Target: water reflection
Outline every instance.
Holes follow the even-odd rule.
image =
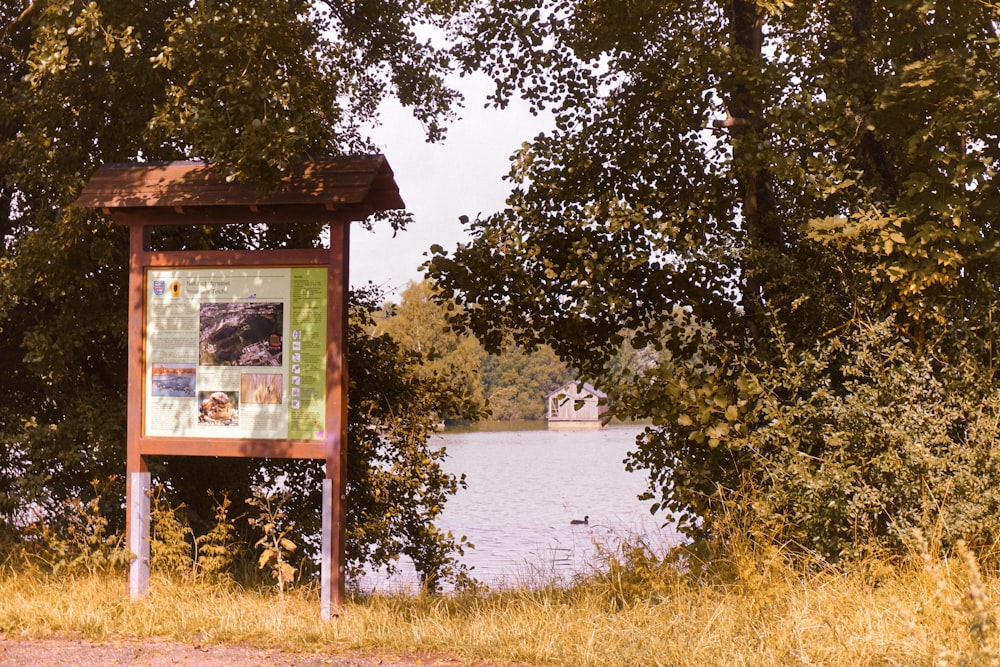
[[[661,548],[676,542],[674,530],[658,526],[663,518],[650,516],[647,503],[636,498],[645,488],[645,475],[626,472],[622,461],[634,442],[640,426],[613,426],[602,430],[574,432],[545,430],[544,422],[517,423],[518,430],[496,430],[489,424],[437,434],[433,444],[446,446],[449,455],[444,465],[449,472],[466,475],[468,488],[450,499],[438,526],[466,538],[475,545],[461,560],[473,569],[472,575],[490,586],[564,581],[597,565],[597,545],[613,545],[623,537],[638,536]],[[413,587],[413,574],[387,581],[374,575],[357,584],[365,590],[384,590]],[[589,516],[589,525],[572,525],[571,520]]]

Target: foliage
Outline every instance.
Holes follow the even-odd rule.
[[[231,502],[227,494],[223,493],[220,501],[216,499],[214,522],[208,532],[194,537],[195,549],[195,562],[197,570],[197,576],[210,579],[221,579],[231,575],[230,569],[239,550],[239,546],[234,541],[236,529],[229,516]],[[215,494],[210,490],[208,494],[214,498]]]
[[[423,122],[429,139],[440,138],[459,96],[443,82],[451,66],[450,55],[417,32],[447,23],[463,2],[270,2],[262,0],[195,1],[71,0],[64,2],[8,2],[0,6],[0,204],[0,363],[5,371],[0,393],[0,519],[6,530],[20,531],[34,509],[48,522],[64,516],[67,501],[99,502],[111,535],[122,528],[123,480],[113,477],[125,460],[127,236],[99,212],[69,207],[97,165],[109,162],[190,159],[211,159],[230,179],[253,180],[266,190],[302,158],[373,150],[360,128],[373,121],[380,101],[395,96]],[[355,382],[352,395],[351,450],[353,471],[351,563],[390,560],[402,545],[421,554],[418,566],[429,571],[445,561],[451,543],[428,525],[457,484],[440,470],[425,443],[424,412],[448,386],[412,380],[405,358],[386,342],[367,342],[367,333],[353,329],[351,367],[378,380]],[[215,510],[204,490],[231,490],[241,500],[257,476],[285,475],[281,464],[252,461],[219,462],[178,458],[151,463],[174,508],[181,501],[193,532],[206,535]],[[322,230],[316,225],[159,229],[152,242],[157,249],[309,247],[318,244]],[[319,466],[296,461],[288,474],[318,490]],[[405,436],[382,435],[377,425],[412,422]],[[99,497],[89,485],[91,479],[115,479],[115,488]],[[380,474],[386,481],[369,488],[358,482]],[[401,215],[387,221],[399,229],[407,220]],[[317,500],[309,491],[298,510]]]
[[[186,504],[171,505],[164,484],[158,484],[150,491],[150,519],[151,527],[150,544],[151,566],[159,574],[188,581],[199,579],[214,581],[232,577],[234,563],[243,551],[242,546],[235,541],[236,526],[228,514],[231,502],[226,494],[222,494],[222,500],[216,502],[213,521],[204,534],[196,534],[190,524]],[[214,494],[210,489],[208,495],[214,499]]]
[[[554,116],[554,129],[525,143],[511,163],[512,192],[505,210],[469,223],[472,239],[450,252],[435,246],[428,272],[443,296],[460,304],[454,320],[466,323],[491,352],[510,339],[527,346],[545,344],[611,394],[611,409],[622,417],[653,418],[654,426],[638,443],[629,465],[648,471],[653,509],[680,516],[691,535],[712,534],[723,507],[741,507],[773,531],[832,558],[859,555],[871,547],[901,549],[897,529],[924,521],[947,523],[947,541],[993,542],[997,529],[992,508],[995,377],[997,228],[1000,116],[997,8],[993,3],[848,0],[814,3],[569,0],[503,0],[479,5],[459,49],[467,68],[484,68],[496,81],[495,101],[502,106],[516,93]],[[641,373],[616,371],[615,354],[627,337],[635,348],[652,352],[653,366]]]
[[[49,572],[65,574],[96,573],[122,569],[133,558],[125,547],[123,534],[108,531],[109,519],[103,515],[101,498],[107,485],[96,481],[91,484],[95,495],[87,503],[77,499],[67,500],[63,511],[55,522],[37,513],[22,531],[21,552],[24,560]]]
[[[183,504],[172,506],[167,499],[163,484],[158,484],[150,491],[150,521],[151,525],[150,544],[150,566],[168,576],[177,576],[190,579],[194,573],[193,531],[186,519]]]
[[[629,466],[651,470],[651,487],[662,489],[653,507],[675,510],[682,526],[694,531],[701,517],[741,512],[751,515],[757,528],[828,559],[866,555],[873,548],[903,549],[902,536],[915,527],[933,528],[946,547],[963,538],[978,547],[997,544],[997,501],[994,485],[1000,404],[988,372],[968,357],[952,367],[918,354],[897,338],[891,323],[877,323],[823,341],[809,350],[781,342],[779,361],[758,365],[721,350],[694,363],[676,359],[649,371],[627,399],[653,421],[630,459]],[[702,389],[707,385],[718,387],[713,393]],[[667,491],[672,484],[684,491]],[[686,437],[677,438],[678,425]]]
[[[254,495],[246,501],[258,510],[258,515],[249,519],[250,525],[256,527],[262,535],[253,546],[261,551],[258,560],[258,569],[268,568],[280,595],[284,593],[286,586],[294,582],[296,570],[289,561],[297,546],[289,537],[294,532],[295,522],[289,519],[284,507],[291,496],[290,492],[273,493],[259,487],[253,489]]]

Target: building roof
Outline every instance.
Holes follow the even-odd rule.
[[[254,212],[310,208],[336,212],[351,220],[362,220],[377,211],[401,209],[405,206],[386,158],[381,155],[334,157],[303,163],[272,192],[261,194],[256,183],[227,181],[212,164],[200,161],[119,163],[103,165],[94,174],[75,202],[74,206],[101,208],[108,212],[126,210],[150,212],[154,209],[164,209],[179,217],[188,209],[216,214],[225,207],[242,207]]]
[[[585,393],[589,393],[599,399],[607,399],[607,394],[597,389],[589,383],[581,383],[577,380],[573,380],[563,385],[550,393],[546,396],[546,400],[559,396],[561,394],[565,394],[568,389],[572,387],[581,395]]]

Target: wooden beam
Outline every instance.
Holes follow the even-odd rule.
[[[228,438],[143,436],[139,443],[140,452],[145,456],[207,456],[230,457],[285,458],[301,458],[326,459],[326,448],[323,440],[244,439]]]
[[[324,248],[310,249],[250,250],[242,251],[163,251],[147,253],[146,266],[151,268],[174,267],[182,268],[258,266],[264,265],[283,266],[326,266],[330,252]]]
[[[112,220],[117,224],[126,226],[143,225],[202,225],[267,223],[272,224],[306,224],[319,223],[326,224],[346,218],[350,220],[363,220],[374,212],[373,206],[365,204],[335,206],[330,210],[325,203],[315,205],[277,206],[257,206],[256,212],[249,206],[188,206],[180,208],[143,208],[139,207],[111,209]]]

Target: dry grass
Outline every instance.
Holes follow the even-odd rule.
[[[334,622],[321,622],[316,591],[300,590],[278,597],[225,585],[177,584],[155,577],[148,597],[130,603],[124,575],[91,575],[60,578],[19,574],[9,567],[0,577],[0,635],[36,637],[70,634],[94,639],[160,637],[193,642],[240,642],[299,651],[356,650],[378,652],[442,651],[476,659],[581,667],[756,665],[997,665],[998,632],[993,602],[1000,594],[1000,578],[981,576],[974,559],[964,552],[950,559],[919,553],[908,566],[874,562],[846,573],[831,571],[805,573],[787,564],[778,552],[739,559],[725,580],[629,570],[594,579],[569,590],[524,590],[439,597],[374,596],[352,601]]]

